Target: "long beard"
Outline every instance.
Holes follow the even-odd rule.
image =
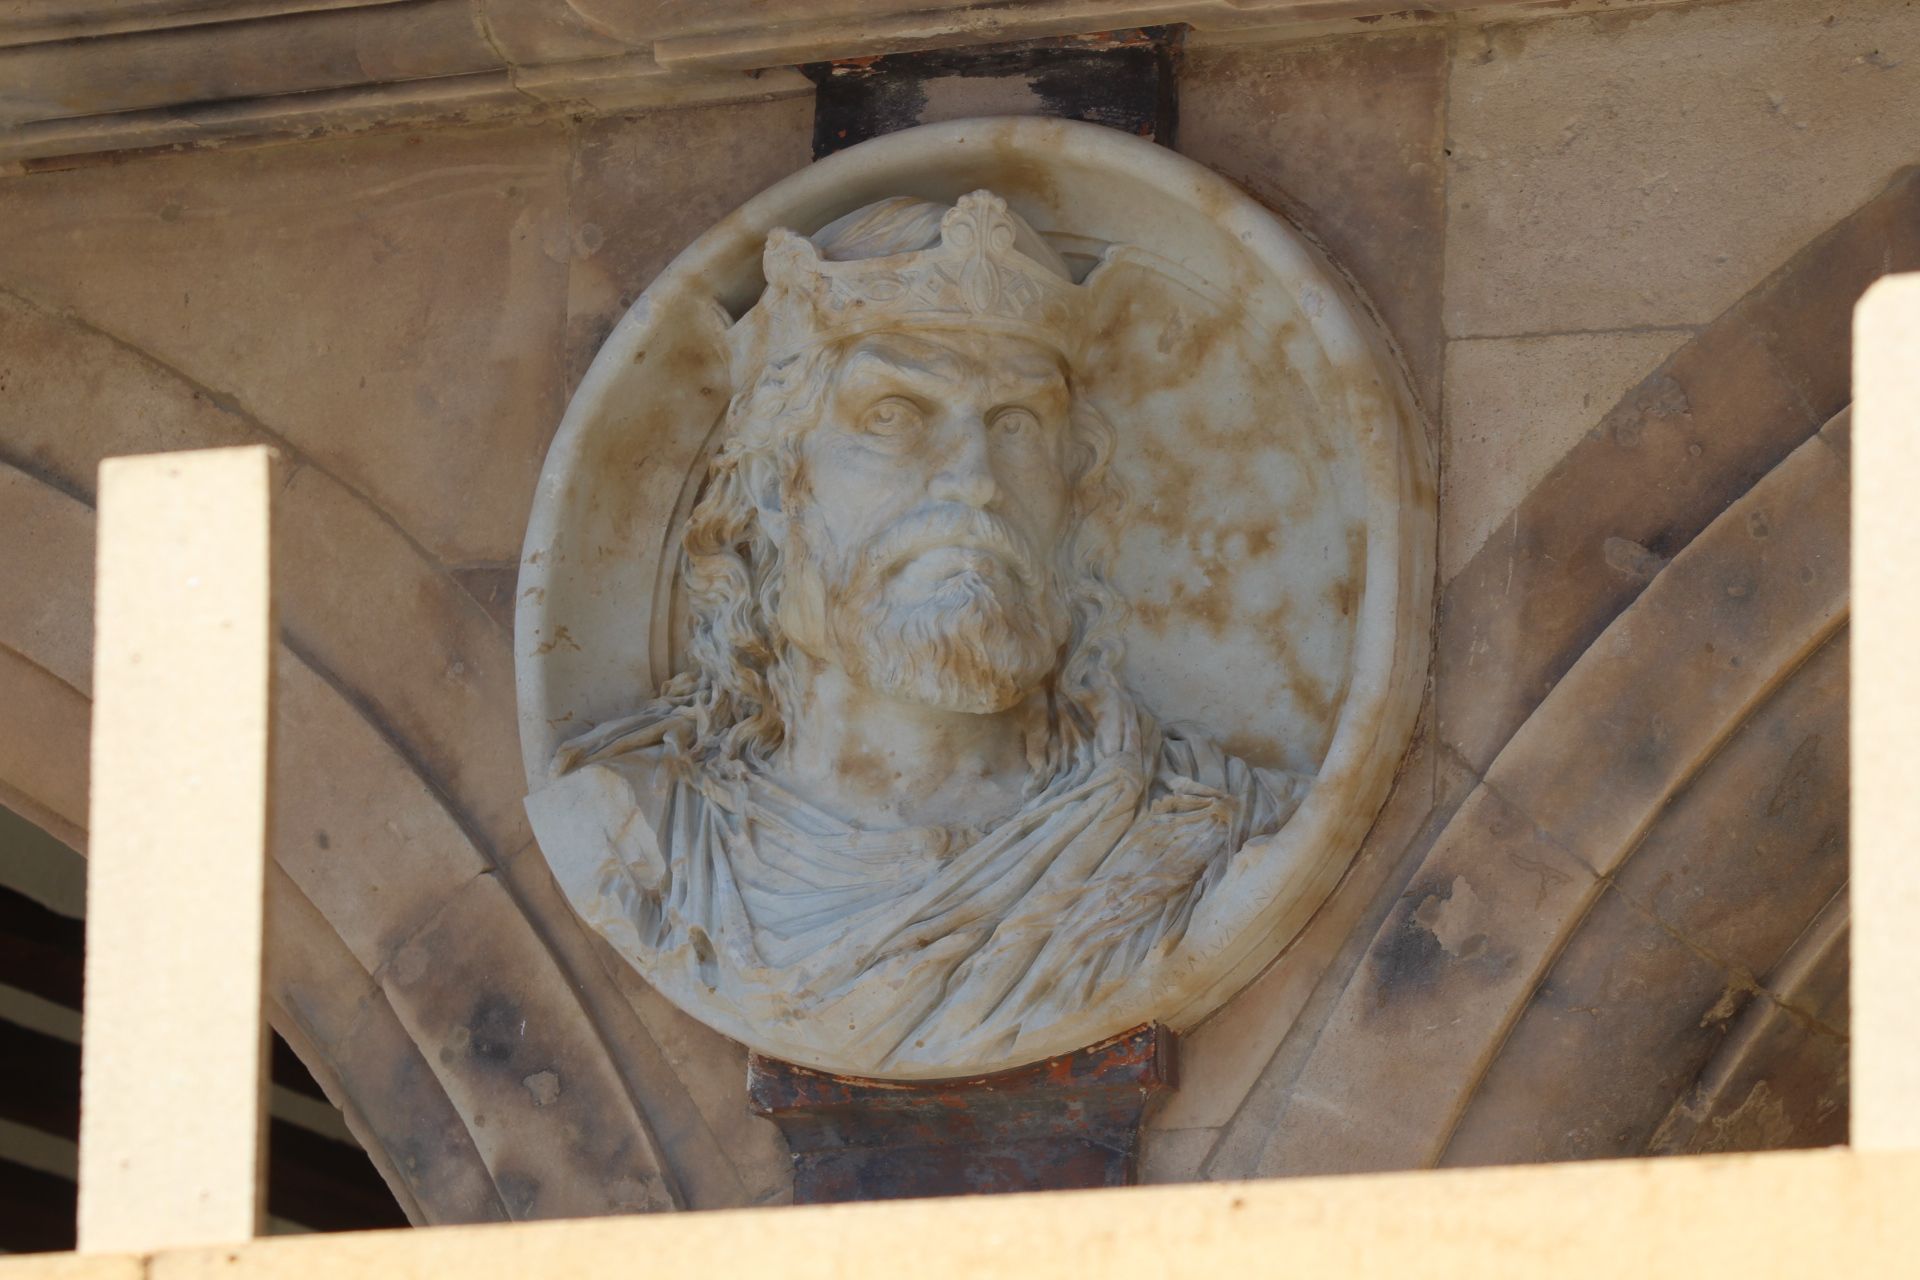
[[[987,713],[1009,709],[1045,680],[1056,666],[1064,623],[1047,610],[1034,608],[1017,585],[1004,581],[997,587],[987,577],[970,570],[954,575],[927,596],[905,601],[886,591],[851,618],[835,628],[840,646],[864,684],[885,696],[948,710]]]

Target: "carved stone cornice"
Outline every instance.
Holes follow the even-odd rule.
[[[792,0],[773,22],[754,0],[174,0],[19,0],[0,9],[0,165],[15,170],[65,166],[88,154],[269,140],[555,113],[593,114],[810,92],[797,64],[1094,32],[1146,24],[1185,23],[1198,41],[1288,38],[1387,22],[1405,24],[1681,2],[1677,0],[1318,0],[1037,0],[1031,3],[933,4],[920,0]]]

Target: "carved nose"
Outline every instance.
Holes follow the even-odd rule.
[[[957,502],[983,509],[993,501],[998,492],[989,450],[989,427],[983,421],[964,428],[945,465],[935,477],[931,489],[931,495],[935,500]]]

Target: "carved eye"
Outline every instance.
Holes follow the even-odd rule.
[[[992,423],[995,428],[1007,434],[1020,434],[1036,429],[1039,424],[1037,416],[1030,410],[1017,406],[1003,409],[993,417]]]
[[[922,426],[924,419],[921,410],[911,401],[899,396],[890,396],[877,402],[864,411],[859,421],[859,429],[866,434],[882,437],[899,437],[916,431]]]

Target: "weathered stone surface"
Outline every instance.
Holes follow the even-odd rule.
[[[718,1207],[788,1203],[791,1195],[790,1155],[776,1127],[744,1106],[741,1084],[747,1072],[748,1053],[744,1046],[713,1031],[679,1009],[650,986],[602,940],[592,940],[602,969],[634,1010],[671,1081],[648,1085],[648,1102],[663,1098],[655,1124],[656,1136],[670,1152],[690,1207]],[[531,846],[526,856],[540,858],[538,849]],[[676,1105],[683,1095],[688,1105]]]
[[[155,360],[75,318],[20,297],[0,282],[0,350],[4,350],[4,389],[0,396],[0,458],[91,504],[98,461],[107,456],[261,442],[265,437],[248,422],[210,399],[204,391]],[[90,620],[85,631],[86,654],[76,659],[83,667],[90,664]],[[0,186],[0,205],[11,199],[9,184]]]
[[[476,834],[495,861],[525,840],[525,819],[516,794],[517,755],[510,717],[512,676],[510,638],[457,578],[431,561],[394,528],[387,515],[315,465],[289,467],[278,531],[285,560],[300,567],[283,592],[282,620],[289,642],[328,680],[346,687],[386,735],[398,741]],[[406,645],[389,642],[397,630],[415,639]]]
[[[1139,1182],[1146,1185],[1194,1182],[1202,1180],[1205,1159],[1218,1139],[1218,1129],[1186,1129],[1176,1130],[1145,1128],[1141,1136]]]
[[[1647,1147],[1650,1154],[1720,1152],[1839,1145],[1848,1141],[1850,1112],[1849,906],[1843,893],[1817,917],[1778,968],[1765,978],[1769,999],[1753,1000],[1730,1028],[1724,1045],[1693,1088],[1677,1101]]]
[[[1449,1091],[1435,1087],[1442,1062],[1463,1067],[1471,1080],[1497,1040],[1506,1002],[1532,988],[1529,976],[1553,953],[1564,918],[1578,918],[1601,886],[1584,866],[1542,837],[1530,816],[1483,787],[1467,800],[1397,901],[1297,1079],[1254,1167],[1263,1175],[1358,1171],[1425,1164],[1434,1126],[1450,1101]],[[1393,1109],[1371,1109],[1365,1098],[1398,1098]],[[1379,1053],[1382,1042],[1417,1047],[1417,1051]]]
[[[1868,0],[1840,7],[1815,0],[1759,0],[1484,26],[1464,33],[1454,46],[1448,110],[1449,164],[1446,327],[1453,338],[1705,323],[1915,159],[1911,136],[1902,130],[1862,128],[1861,121],[1909,119],[1920,113],[1920,12],[1901,0]]]
[[[273,846],[275,859],[330,923],[363,968],[373,973],[459,890],[489,865],[427,786],[375,729],[304,663],[290,655],[280,663],[279,699],[285,728],[277,744]],[[367,856],[378,848],[385,856]]]
[[[0,124],[177,106],[189,103],[316,91],[383,81],[433,78],[494,69],[500,63],[474,21],[468,0],[428,0],[424,3],[287,14],[274,22],[186,25],[133,38],[38,43],[0,49]]]
[[[71,847],[84,849],[87,820],[91,669],[93,517],[85,503],[36,477],[0,462],[0,542],[9,552],[0,557],[0,708],[0,800]]]
[[[442,1086],[376,984],[342,944],[331,926],[278,867],[270,867],[267,885],[270,932],[267,971],[272,1022],[307,1065],[385,1177],[412,1222],[424,1223],[500,1221],[508,1216],[479,1153]]]
[[[1349,271],[1381,314],[1409,364],[1419,395],[1432,412],[1439,407],[1442,334],[1440,298],[1445,213],[1443,144],[1447,37],[1438,31],[1279,46],[1194,51],[1180,74],[1178,149],[1241,183],[1256,196],[1298,220]]]
[[[443,787],[495,848],[515,848],[525,839],[511,721],[511,664],[507,637],[463,587],[432,563],[371,501],[281,443],[289,457],[277,529],[284,561],[281,619],[292,644],[329,679],[345,686]],[[99,460],[113,454],[273,440],[274,435],[153,358],[80,323],[0,294],[0,331],[8,340],[7,393],[0,406],[7,452],[55,484],[83,496],[91,493]],[[45,583],[23,585],[10,599],[46,618],[64,617],[69,630],[46,659],[84,693],[90,677],[90,551],[80,546]],[[397,628],[417,639],[409,645],[389,643]]]
[[[511,635],[517,579],[517,564],[486,564],[482,563],[454,568],[448,571],[452,578],[484,611],[502,635]]]
[[[1834,628],[1845,601],[1846,473],[1824,438],[1809,440],[1707,528],[1598,639],[1508,744],[1426,854],[1310,1053],[1257,1167],[1270,1173],[1420,1166],[1438,1159],[1453,1125],[1511,1024],[1609,876],[1664,806],[1768,691]],[[1361,1097],[1396,1097],[1390,1115],[1368,1114]],[[1419,1055],[1399,1054],[1392,1047],[1418,1041]]]
[[[791,1180],[786,1150],[774,1125],[751,1114],[744,1105],[741,1083],[746,1073],[746,1050],[676,1010],[571,914],[538,847],[530,841],[508,862],[503,878],[532,916],[550,922],[547,941],[570,972],[586,975],[579,992],[672,1171],[684,1209],[724,1208],[768,1203],[783,1196]]]
[[[613,32],[605,21],[587,17],[582,7],[569,3],[554,4],[549,0],[479,0],[474,7],[477,25],[482,27],[498,55],[513,64],[524,67],[610,57],[645,47],[645,39],[622,39]]]
[[[71,687],[0,641],[0,701],[9,709],[7,733],[0,735],[0,800],[71,847],[83,848],[87,807],[86,762],[91,703]]]
[[[1690,335],[1687,330],[1654,330],[1453,341],[1447,347],[1441,486],[1440,579],[1448,582],[1478,551],[1488,535],[1585,434],[1594,430],[1602,416]]]
[[[1293,944],[1234,999],[1181,1038],[1181,1086],[1150,1112],[1145,1171],[1168,1167],[1152,1151],[1164,1132],[1185,1152],[1198,1142],[1197,1132],[1216,1133],[1231,1122],[1236,1134],[1260,1131],[1259,1117],[1284,1105],[1284,1087],[1292,1073],[1274,1058],[1312,1001],[1337,988],[1364,958],[1364,940],[1371,937],[1393,901],[1381,891],[1392,880],[1407,848],[1421,833],[1433,807],[1434,758],[1430,717],[1423,715],[1392,792],[1343,881]],[[1237,1148],[1195,1156],[1207,1159],[1210,1178],[1251,1176],[1250,1154]],[[1310,1041],[1303,1035],[1293,1040],[1296,1051]]]
[[[613,325],[658,273],[705,229],[771,183],[806,166],[811,159],[812,98],[792,97],[771,102],[733,105],[582,124],[574,153],[566,339],[568,386],[574,386]],[[705,163],[709,157],[725,153],[725,165]]]
[[[71,309],[93,327],[152,356],[189,380],[196,391],[281,436],[375,503],[435,557],[449,563],[513,558],[542,449],[557,420],[563,394],[559,336],[566,301],[568,140],[551,126],[328,142],[281,150],[210,154],[15,179],[0,186],[0,215],[10,230],[0,248],[0,283],[52,309]],[[139,262],[132,277],[101,270],[104,262]]]
[[[382,989],[461,1114],[512,1218],[559,1217],[672,1208],[677,1198],[660,1159],[593,1029],[565,997],[567,979],[525,924],[523,915],[493,875],[472,878],[376,975]]]
[[[1611,618],[1645,588],[1651,568],[1669,558],[1742,492],[1846,405],[1847,346],[1835,344],[1860,293],[1881,273],[1920,263],[1920,173],[1909,173],[1805,249],[1792,263],[1688,342],[1610,411],[1493,533],[1443,593],[1435,661],[1440,739],[1473,771],[1481,770]]]
[[[1715,1001],[1728,992],[1726,972],[1608,888],[1601,894],[1493,1060],[1438,1162],[1450,1166],[1595,1158],[1639,1151],[1675,1097],[1689,1085],[1725,1034]],[[1749,996],[1727,993],[1727,1017],[1738,1012]]]
[[[0,643],[28,657],[84,697],[91,689],[92,618],[91,569],[94,543],[93,512],[87,505],[24,472],[0,462],[0,544],[7,552],[0,560]]]
[[[1485,783],[1524,804],[1549,837],[1601,875],[1612,875],[1645,830],[1648,817],[1710,758],[1785,672],[1792,671],[1844,622],[1847,604],[1848,470],[1825,440],[1817,436],[1792,454],[1682,552],[1582,657],[1486,771]],[[1595,774],[1607,780],[1604,789],[1591,784]]]
[[[1633,1155],[1646,1148],[1672,1107],[1706,1067],[1749,1002],[1777,1003],[1792,998],[1763,986],[1800,934],[1844,885],[1846,874],[1846,643],[1842,636],[1801,665],[1669,806],[1584,920],[1507,1036],[1448,1143],[1442,1164],[1478,1164]]]
[[[1761,980],[1776,969],[1809,922],[1846,886],[1849,836],[1848,792],[1847,635],[1842,632],[1804,662],[1719,752],[1616,873],[1612,883],[1620,894],[1731,972]]]

